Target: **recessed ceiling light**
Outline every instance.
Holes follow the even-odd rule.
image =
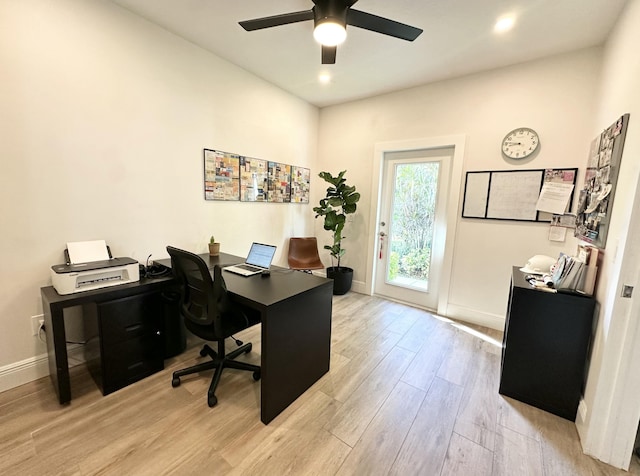
[[[319,82],[323,84],[327,84],[331,81],[331,77],[329,73],[321,73],[318,78]]]
[[[505,16],[498,19],[494,26],[494,32],[499,33],[503,33],[508,31],[512,29],[515,23],[515,18],[512,16]]]

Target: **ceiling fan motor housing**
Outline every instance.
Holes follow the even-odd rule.
[[[341,25],[346,28],[347,20],[347,13],[349,9],[345,2],[332,0],[325,0],[323,1],[319,0],[314,2],[315,4],[313,8],[314,18],[314,27],[316,27],[320,24],[327,22],[333,22]]]
[[[336,48],[346,37],[346,24],[359,28],[410,41],[414,41],[424,30],[409,25],[351,8],[359,0],[312,0],[314,5],[312,9],[241,21],[240,25],[247,31],[251,31],[305,21],[314,19],[314,37],[322,46],[322,64],[334,64],[336,59]]]

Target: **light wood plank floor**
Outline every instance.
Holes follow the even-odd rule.
[[[167,362],[166,370],[103,398],[82,365],[72,368],[72,403],[60,407],[48,377],[0,394],[0,475],[158,475],[162,474],[253,475],[548,475],[628,475],[582,454],[575,426],[570,422],[498,394],[501,333],[433,317],[428,312],[354,292],[334,298],[331,371],[266,427],[259,421],[259,386],[248,373],[230,370],[224,374],[217,394],[220,403],[211,410],[205,402],[210,375],[184,378],[181,387],[171,388],[171,372],[199,360],[199,342],[194,340],[184,354]],[[259,363],[260,330],[258,325],[237,337],[254,343],[254,351],[245,358]],[[636,460],[631,473],[640,474]]]

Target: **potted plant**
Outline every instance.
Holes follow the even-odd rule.
[[[213,235],[210,238],[209,245],[208,243],[209,249],[209,255],[212,256],[218,256],[220,251],[220,243],[215,241],[215,239]]]
[[[332,263],[337,259],[337,266],[327,267],[327,277],[334,280],[334,294],[340,295],[350,291],[353,275],[353,269],[341,265],[341,259],[346,252],[342,245],[342,240],[346,237],[342,235],[346,220],[346,215],[355,213],[360,196],[356,190],[355,186],[348,186],[344,177],[346,169],[334,177],[328,172],[322,172],[318,175],[332,186],[327,188],[325,198],[321,199],[318,206],[313,208],[317,218],[321,216],[324,220],[324,229],[332,232],[333,242],[331,246],[325,244],[324,249],[329,250],[332,258]]]

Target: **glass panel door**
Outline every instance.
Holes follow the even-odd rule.
[[[385,153],[382,190],[378,230],[378,252],[375,276],[374,293],[429,309],[437,309],[439,280],[446,236],[446,185],[454,149],[437,149]]]
[[[388,243],[386,283],[426,292],[429,288],[430,268],[434,230],[440,162],[416,162],[395,164],[394,174]]]

